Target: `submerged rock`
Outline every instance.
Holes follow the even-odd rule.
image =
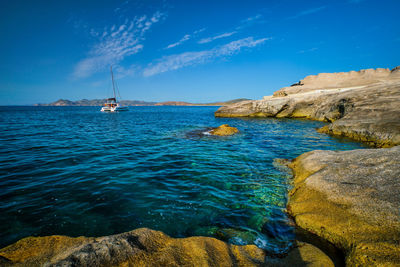
[[[210,134],[212,135],[223,136],[227,136],[232,135],[239,132],[239,131],[237,128],[229,126],[228,124],[224,124],[220,126],[209,131]]]
[[[255,233],[248,231],[243,231],[238,229],[230,228],[222,228],[217,230],[215,234],[215,236],[219,238],[217,239],[223,240],[232,244],[241,245],[249,244],[253,244],[254,240],[256,240],[257,236]]]
[[[329,74],[323,74],[308,77],[302,81],[302,85],[287,87],[275,92],[274,96],[266,96],[262,100],[250,101],[245,101],[232,105],[219,108],[215,113],[215,117],[278,117],[303,118],[324,121],[332,123],[320,129],[320,132],[351,138],[358,141],[362,141],[377,147],[389,147],[400,144],[400,72],[395,70],[378,69],[376,70],[365,70],[356,72]],[[353,76],[358,78],[353,80]]]
[[[399,212],[400,202],[400,145],[389,149],[372,149],[345,151],[314,151],[303,154],[294,160],[290,165],[294,172],[294,186],[289,195],[288,211],[294,218],[297,225],[331,242],[345,252],[347,266],[400,266],[400,216]]]
[[[5,266],[128,266],[334,266],[329,257],[312,245],[298,241],[295,248],[284,258],[273,258],[266,255],[264,251],[253,245],[240,246],[228,244],[222,241],[208,237],[170,238],[161,232],[143,228],[116,235],[94,238],[81,237],[73,238],[64,236],[28,237],[0,250],[0,265]]]

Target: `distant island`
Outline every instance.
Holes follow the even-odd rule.
[[[149,102],[136,100],[120,100],[121,105],[128,106],[222,106],[226,105],[235,104],[239,102],[244,101],[250,100],[251,99],[242,98],[236,99],[224,102],[202,103],[193,103],[178,101],[153,102]],[[105,103],[106,99],[94,99],[92,100],[84,99],[76,101],[72,101],[64,99],[60,99],[54,102],[46,104],[39,103],[34,106],[101,106]]]

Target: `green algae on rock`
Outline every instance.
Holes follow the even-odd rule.
[[[298,241],[295,247],[285,258],[275,258],[267,256],[264,251],[253,245],[239,246],[228,244],[215,238],[205,237],[172,238],[161,232],[143,228],[116,235],[94,238],[79,237],[73,238],[64,236],[28,237],[0,250],[0,263],[4,266],[126,266],[295,266],[334,266],[329,257],[312,245]]]
[[[303,154],[294,160],[290,165],[294,172],[294,186],[289,195],[288,211],[294,218],[297,225],[331,242],[346,253],[346,265],[351,266],[400,266],[400,216],[399,212],[400,200],[400,146],[388,149],[368,149],[337,152],[333,151],[314,151]]]
[[[228,124],[224,124],[220,126],[213,129],[209,132],[212,135],[223,136],[227,136],[235,134],[239,132],[239,131],[237,128],[229,126]]]

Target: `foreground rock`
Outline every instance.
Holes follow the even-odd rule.
[[[209,131],[210,134],[212,135],[223,136],[227,136],[232,135],[239,132],[240,131],[236,128],[234,127],[230,127],[228,124],[224,124],[220,126]]]
[[[245,101],[232,105],[222,107],[215,112],[215,116],[220,117],[274,117],[305,118],[332,123],[320,129],[320,132],[351,138],[358,141],[362,141],[377,147],[389,147],[400,144],[400,72],[398,68],[391,71],[384,69],[376,70],[366,70],[358,72],[327,74],[321,74],[317,76],[308,76],[296,86],[286,87],[274,93],[274,96],[268,96],[261,100],[251,101]]]
[[[400,146],[387,149],[369,149],[337,152],[331,151],[313,151],[302,155],[293,161],[290,166],[294,171],[294,187],[289,196],[288,211],[294,218],[297,225],[324,238],[343,250],[346,255],[346,266],[400,266],[400,216],[399,212],[400,202]]]
[[[140,228],[133,231],[121,234],[96,238],[89,238],[83,237],[73,238],[62,236],[36,237],[28,237],[0,250],[0,266],[12,265],[19,266],[333,266],[331,260],[317,248],[309,244],[298,242],[297,247],[290,252],[285,258],[272,258],[265,255],[264,251],[253,245],[242,246],[230,245],[217,239],[206,237],[194,237],[178,239],[171,238],[161,232],[144,228]]]

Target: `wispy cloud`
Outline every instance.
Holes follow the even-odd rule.
[[[312,48],[298,51],[299,54],[308,53],[309,52],[313,52],[319,49],[316,47],[314,47]]]
[[[257,14],[257,15],[250,17],[247,18],[241,21],[243,22],[241,23],[245,23],[254,21],[259,19],[263,16],[261,14]]]
[[[287,19],[294,19],[304,16],[319,12],[320,11],[325,9],[327,7],[325,6],[320,6],[322,7],[318,7],[309,9],[302,11],[295,15],[290,17],[285,18]]]
[[[183,36],[178,42],[174,43],[171,44],[166,47],[165,49],[169,49],[180,45],[186,41],[190,39],[191,36],[188,34],[187,34]]]
[[[204,28],[194,31],[192,34],[187,34],[182,37],[178,42],[174,43],[171,44],[166,47],[165,49],[169,49],[180,45],[185,42],[189,40],[193,37],[197,35],[199,33],[204,31],[206,29]]]
[[[217,39],[225,38],[233,35],[237,33],[237,31],[231,31],[233,32],[228,32],[215,36],[201,39],[201,40],[197,42],[200,44],[202,44],[211,42]]]
[[[259,20],[263,17],[262,16],[261,14],[257,14],[257,15],[249,17],[241,21],[240,22],[239,26],[236,27],[236,30],[240,30],[244,28],[248,27],[254,24],[254,23],[258,23],[262,22]]]
[[[123,2],[119,5],[119,6],[114,9],[114,12],[117,13],[125,9],[125,6],[129,4],[129,1],[128,0]]]
[[[150,64],[145,68],[143,72],[143,76],[147,77],[155,75],[161,73],[165,72],[179,69],[184,67],[196,65],[205,63],[210,61],[213,59],[226,56],[230,56],[234,54],[239,52],[241,49],[254,47],[263,43],[272,38],[264,38],[255,40],[253,37],[249,37],[230,42],[222,46],[219,46],[210,50],[197,51],[193,52],[187,52],[175,55],[165,56],[158,60],[154,64]]]
[[[74,69],[73,76],[75,78],[83,78],[88,77],[97,72],[103,70],[108,66],[117,64],[125,58],[138,52],[143,49],[144,35],[152,26],[163,18],[164,14],[160,12],[156,12],[150,17],[145,15],[135,18],[131,21],[127,20],[121,25],[113,25],[110,27],[106,27],[101,33],[91,29],[91,35],[98,38],[97,44],[91,47],[87,57],[78,62]]]
[[[127,76],[131,76],[136,75],[139,73],[140,73],[140,66],[138,65],[131,65],[127,67],[124,67],[120,65],[115,65],[117,66],[113,67],[113,71],[115,72],[115,76],[117,79],[121,79]]]
[[[238,23],[240,24],[234,28],[234,31],[229,31],[215,36],[204,38],[198,41],[199,44],[202,44],[209,43],[215,40],[232,36],[245,28],[249,27],[256,23],[261,23],[265,21],[260,20],[262,17],[261,13],[256,15],[252,16],[242,20]]]

